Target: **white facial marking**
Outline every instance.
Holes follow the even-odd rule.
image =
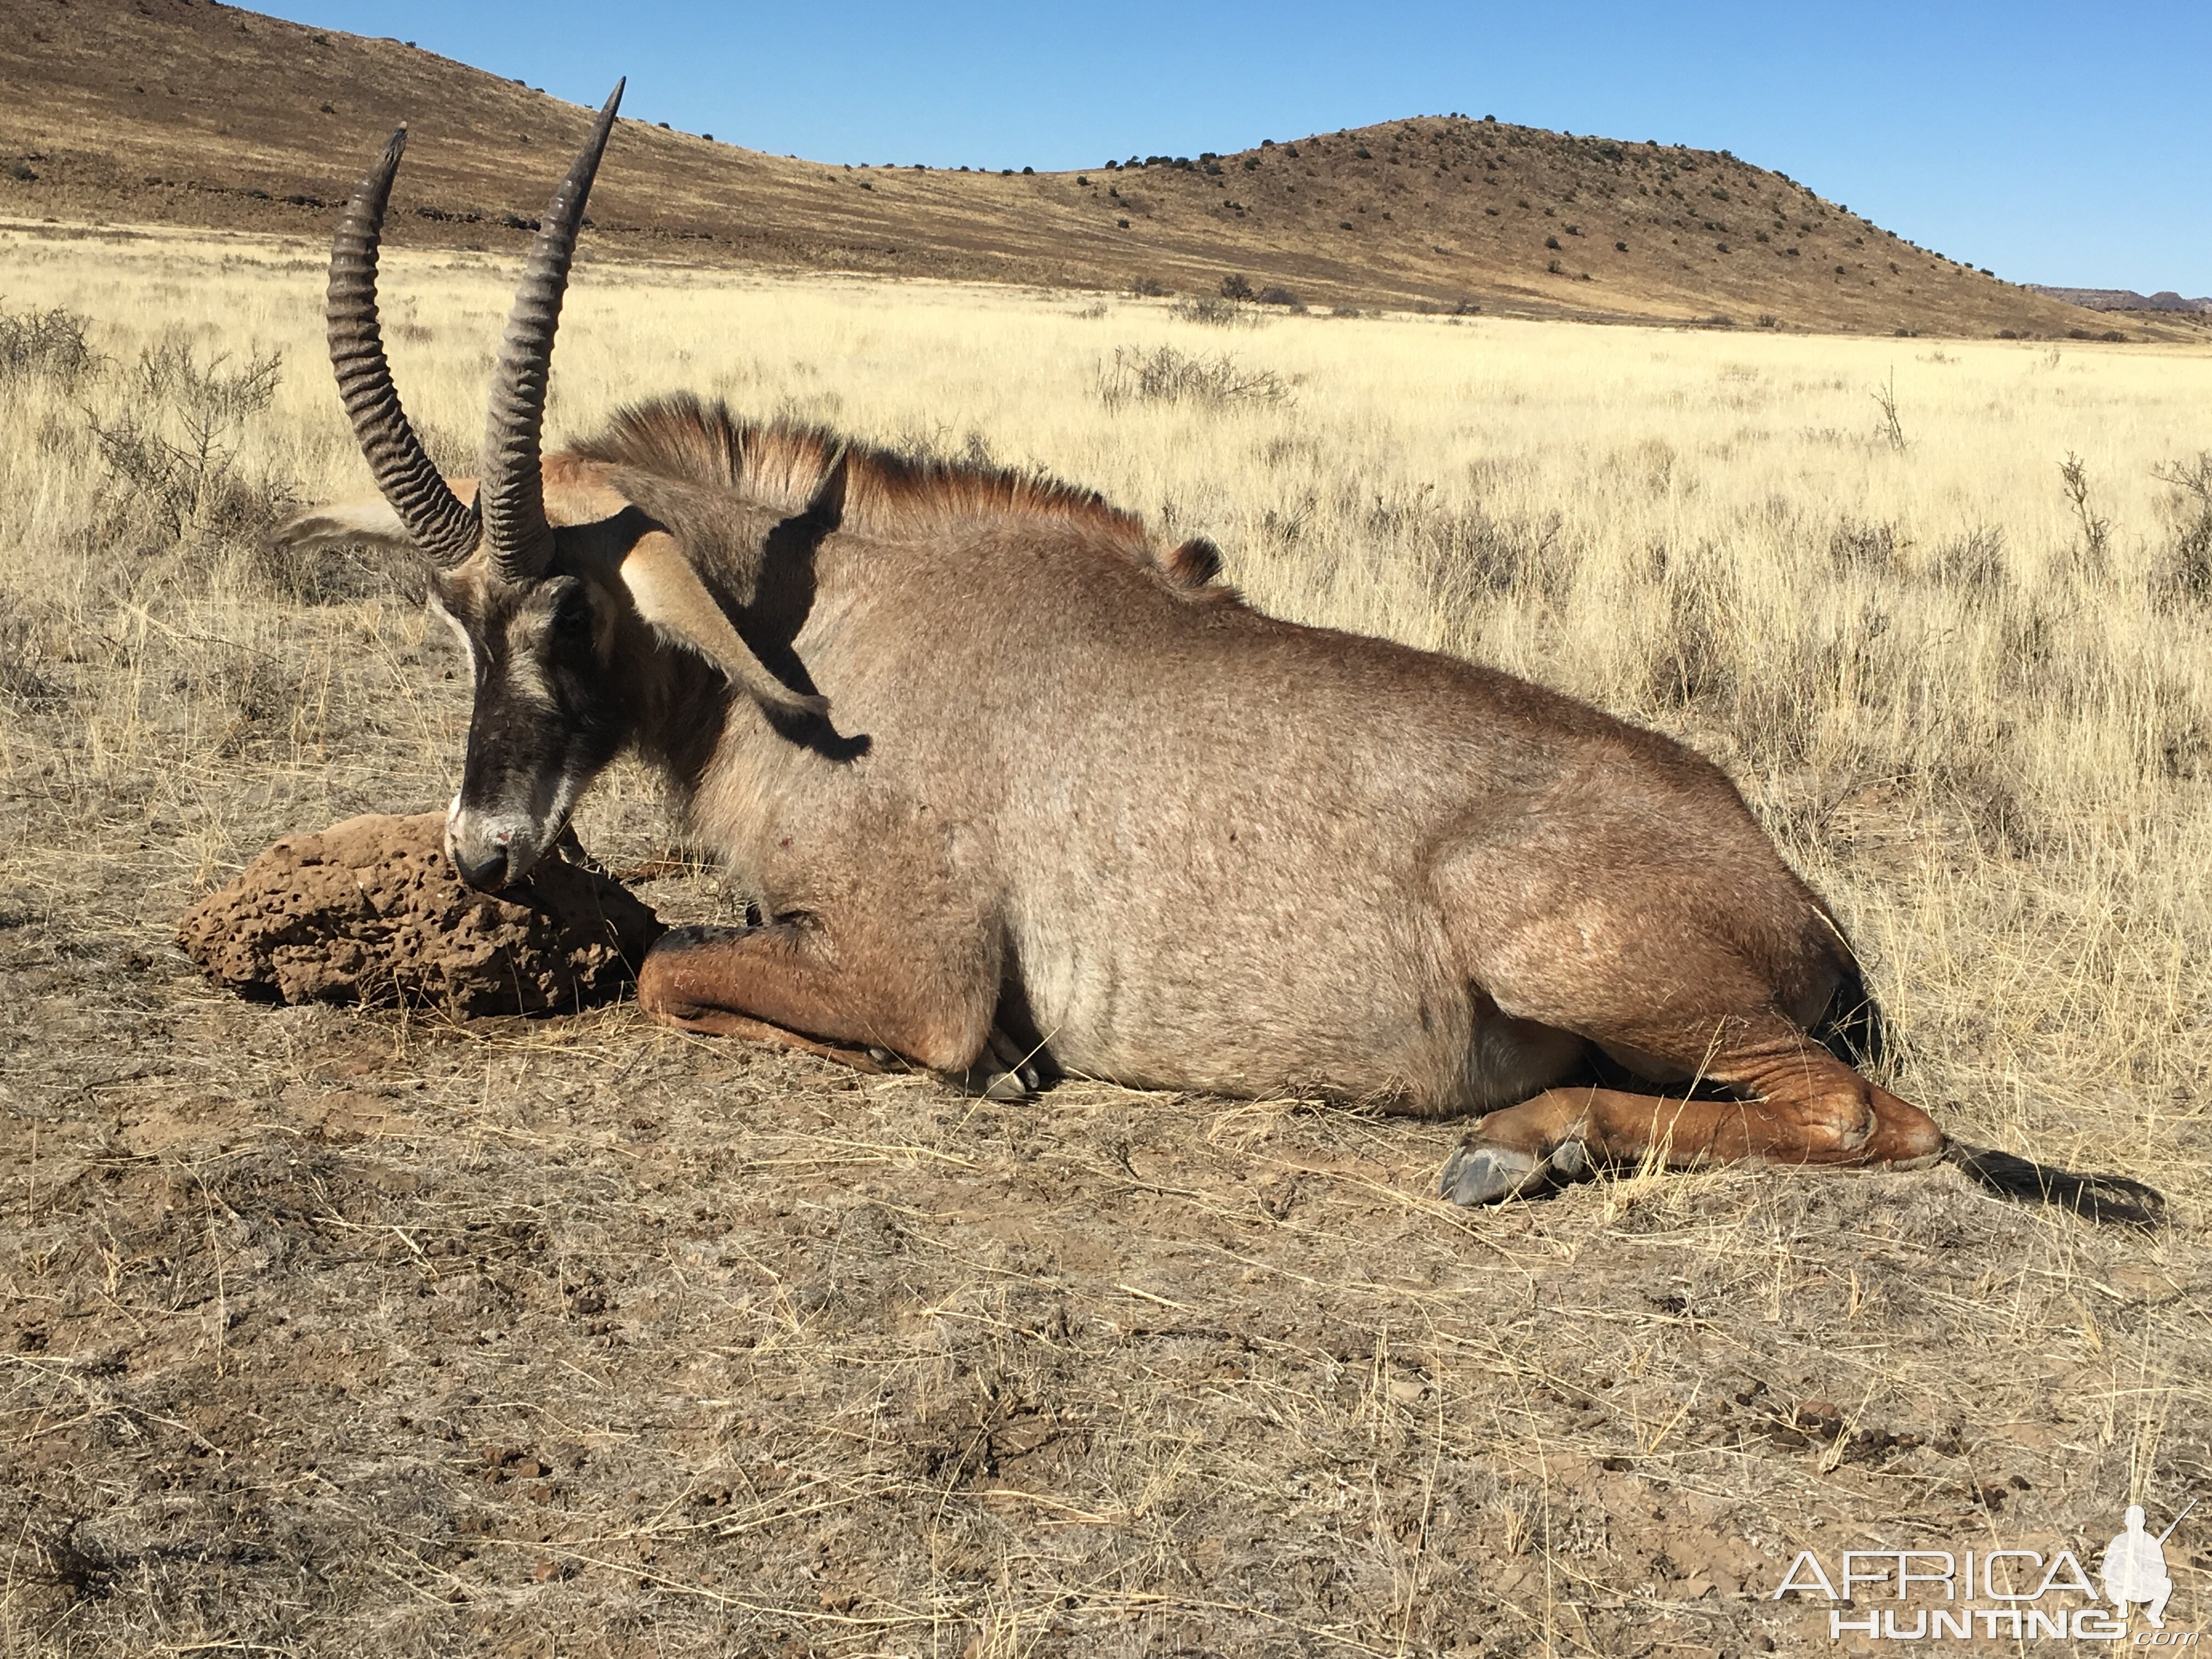
[[[556,706],[551,687],[536,653],[531,650],[510,651],[507,661],[505,684],[510,694],[550,709]]]
[[[428,607],[452,629],[471,667],[472,675],[477,667],[476,648],[469,634],[460,623],[443,605],[434,590],[428,597]]]

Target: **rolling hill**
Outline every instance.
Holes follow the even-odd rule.
[[[1917,248],[1792,180],[1719,152],[1586,137],[1453,115],[1409,119],[1193,158],[1150,157],[1079,173],[1034,174],[836,166],[780,157],[626,120],[595,192],[587,257],[757,264],[1073,287],[1212,292],[1232,275],[1310,304],[1479,308],[1498,315],[1689,321],[1842,332],[2047,336],[2109,330],[2112,321]],[[518,83],[397,41],[313,29],[205,0],[9,0],[11,27],[0,40],[0,219],[208,226],[319,238],[384,136],[404,119],[415,135],[390,234],[399,243],[520,248],[587,112]],[[2179,325],[2131,316],[2135,336]]]
[[[2199,316],[2212,315],[2212,296],[2185,297],[2172,290],[2164,290],[2148,295],[2129,289],[2082,289],[2034,284],[2029,286],[2035,292],[2094,311],[2138,311]]]

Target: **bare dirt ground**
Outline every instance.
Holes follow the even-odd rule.
[[[1825,1613],[1765,1599],[1796,1548],[1936,1540],[2094,1549],[2145,1474],[2159,1503],[2209,1479],[2204,1249],[2193,1201],[2180,1227],[2145,1236],[1995,1201],[1953,1173],[1826,1180],[1756,1171],[1601,1181],[1492,1213],[1455,1213],[1427,1195],[1453,1131],[1340,1112],[1065,1086],[1018,1107],[649,1026],[627,1005],[571,1018],[474,1022],[248,1005],[203,984],[170,941],[194,884],[193,803],[172,784],[75,791],[87,738],[64,713],[21,711],[13,726],[0,1015],[0,1635],[9,1655],[242,1651],[318,1654],[1740,1653],[1826,1649]],[[191,769],[250,790],[269,836],[380,800],[422,805],[425,758],[385,733],[368,669],[332,681],[321,741],[352,758],[343,774],[283,764],[273,713]],[[659,853],[649,800],[619,792],[591,836],[619,862]],[[722,913],[713,878],[685,866],[643,889],[672,917]],[[355,614],[304,616],[295,670],[362,632]],[[155,635],[128,668],[79,665],[78,674],[185,672],[194,652]],[[2203,1594],[2203,1544],[2176,1558],[2185,1599]]]
[[[877,305],[837,383],[944,388],[957,368],[1060,403],[977,406],[1009,454],[1067,430],[1063,470],[1157,505],[1138,463],[1197,456],[1250,516],[1201,521],[1278,603],[1359,624],[1386,600],[1416,638],[1431,569],[1468,647],[1691,733],[1730,765],[1796,859],[1848,905],[1906,1042],[1900,1085],[1972,1139],[2165,1186],[2166,1225],[2121,1231],[1990,1198],[1952,1170],[1858,1179],[1753,1171],[1607,1178],[1490,1212],[1455,1212],[1429,1192],[1455,1131],[1287,1102],[1236,1103],[1068,1084],[1021,1106],[649,1026],[626,1004],[568,1018],[486,1020],[249,1005],[200,981],[173,942],[176,917],[281,836],[446,799],[467,714],[466,670],[392,570],[271,568],[252,528],[293,499],[360,480],[315,354],[312,270],[278,405],[187,495],[128,447],[198,362],[195,410],[248,372],[251,286],[100,302],[102,366],[45,351],[0,394],[0,1654],[563,1655],[1740,1655],[1832,1651],[1824,1604],[1770,1599],[1796,1551],[1911,1547],[2098,1553],[2135,1500],[2161,1526],[2212,1480],[2212,1253],[2205,1243],[2203,697],[2194,519],[2163,519],[2149,472],[2185,428],[2160,402],[2196,365],[1979,353],[1951,405],[1906,386],[1923,448],[1741,432],[1753,388],[1794,422],[1866,424],[1865,369],[1833,343],[1814,365],[1707,363],[1701,337],[1592,336],[1593,361],[1650,356],[1646,399],[1581,369],[1596,415],[1564,400],[1559,337],[1475,331],[1486,374],[1530,363],[1492,434],[1395,434],[1484,402],[1411,391],[1461,331],[1322,321],[1240,348],[1289,372],[1321,347],[1304,405],[1244,416],[1100,411],[1085,381],[897,343],[933,313]],[[1517,442],[1571,471],[1517,483],[1542,531],[1491,596],[1443,583],[1493,543],[1401,544],[1363,443],[1448,481]],[[586,800],[582,840],[672,921],[728,918],[744,898],[689,855],[639,775],[619,769]],[[2046,444],[2014,431],[2049,408],[2095,410],[2094,495],[2062,512]],[[1297,501],[1293,468],[1335,456],[1347,506],[1267,563],[1272,505]],[[2177,1628],[2212,1614],[2212,1529],[2192,1516],[2168,1546]],[[1954,549],[1935,501],[2040,499],[2051,511]],[[408,385],[452,428],[477,406],[460,353]],[[1784,629],[1829,592],[1863,595],[1881,637]],[[565,347],[580,397],[615,331],[580,301]],[[1720,601],[1643,550],[1706,545]],[[100,298],[106,257],[43,281],[80,307]],[[208,322],[198,360],[162,342],[163,306]],[[1520,496],[1474,474],[1502,538],[1525,523]],[[1558,526],[1626,477],[1616,523]],[[1763,494],[1779,477],[1829,516],[1791,520]],[[1627,423],[1577,453],[1542,422]],[[1005,311],[1043,341],[1090,325]],[[1342,564],[1334,611],[1297,586]]]

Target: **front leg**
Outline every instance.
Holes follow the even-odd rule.
[[[834,1061],[865,1074],[880,1074],[891,1068],[895,1057],[881,1048],[861,1048],[820,1042],[781,1026],[721,1008],[693,1006],[680,1008],[657,1006],[641,995],[641,1004],[657,1022],[702,1036],[726,1036],[796,1050]]]
[[[897,937],[866,920],[807,915],[753,928],[680,927],[664,934],[649,951],[639,977],[640,1006],[656,1018],[695,1031],[779,1041],[870,1072],[884,1069],[866,1050],[890,1050],[932,1070],[966,1074],[985,1050],[999,990],[999,951],[981,936],[947,940]]]

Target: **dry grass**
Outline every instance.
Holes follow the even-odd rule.
[[[0,338],[0,1652],[1115,1654],[1826,1651],[1825,1620],[1761,1599],[1795,1548],[1888,1541],[2098,1548],[2130,1496],[2166,1516],[2212,1478],[2203,1207],[2212,1014],[2212,620],[2201,578],[2212,357],[2091,348],[1748,337],[1503,323],[1282,316],[1228,337],[1135,300],[1096,305],[945,288],[586,269],[567,313],[554,418],[580,432],[623,396],[685,386],[910,446],[1046,466],[1227,550],[1231,575],[1268,608],[1478,654],[1684,734],[1721,759],[1856,930],[1905,1043],[1901,1083],[1966,1137],[2160,1184],[2174,1224],[2147,1237],[1993,1202],[1946,1170],[1883,1180],[1627,1174],[1491,1214],[1453,1214],[1426,1196],[1451,1132],[1345,1113],[1068,1087],[1014,1109],[646,1028],[630,1013],[451,1027],[411,1017],[247,1008],[202,988],[167,943],[170,919],[282,832],[450,793],[467,692],[398,570],[275,564],[256,532],[289,501],[362,490],[319,353],[319,261],[254,243],[0,242],[6,313],[81,313],[102,362],[70,373]],[[482,261],[401,257],[386,313],[409,404],[454,457],[469,452],[508,272]],[[584,839],[619,866],[671,852],[654,788],[625,768],[593,796]],[[1101,394],[1163,349],[1280,388],[1266,398]],[[667,915],[709,917],[739,898],[692,866],[646,890]],[[2192,1519],[2174,1553],[2183,1622],[2202,1618],[2208,1563]],[[265,407],[252,366],[283,355]]]

